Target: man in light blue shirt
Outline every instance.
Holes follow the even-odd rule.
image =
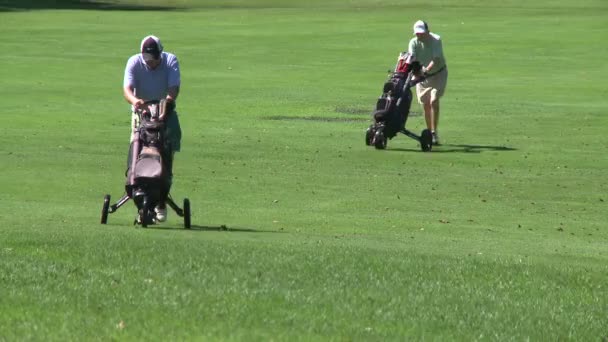
[[[123,87],[124,98],[132,105],[131,143],[133,142],[135,129],[140,125],[135,110],[141,108],[146,101],[166,99],[168,103],[174,104],[179,94],[181,80],[178,59],[174,54],[163,51],[163,47],[158,37],[150,35],[142,40],[140,48],[141,52],[130,57],[125,68]],[[169,175],[172,175],[172,165],[174,152],[180,151],[181,145],[181,130],[177,113],[173,111],[166,119],[166,136],[170,150],[165,155]],[[161,222],[165,221],[167,212],[164,200],[156,209],[157,220]]]

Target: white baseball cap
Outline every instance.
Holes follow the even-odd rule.
[[[425,21],[419,20],[417,21],[416,21],[413,27],[414,34],[423,33],[427,33],[428,31],[428,26]]]

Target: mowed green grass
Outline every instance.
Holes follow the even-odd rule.
[[[608,50],[606,46],[608,6],[602,1],[435,1],[407,3],[377,0],[296,2],[262,1],[175,1],[168,4],[190,8],[174,11],[123,11],[59,10],[0,12],[0,87],[3,96],[0,120],[0,340],[525,340],[600,340],[608,337],[608,257],[606,157]],[[108,226],[98,223],[104,193],[116,200],[122,195],[128,138],[129,109],[121,94],[124,63],[138,49],[141,38],[152,32],[163,39],[166,49],[179,55],[182,72],[182,91],[178,105],[184,133],[183,149],[176,159],[173,195],[179,202],[187,196],[193,205],[193,230],[183,230],[183,222],[172,212],[166,224],[142,230],[132,227],[135,210],[130,202],[110,217]],[[416,142],[401,135],[390,142],[386,152],[364,146],[364,130],[387,73],[409,40],[412,22],[425,18],[443,38],[450,74],[439,128],[444,145],[427,154],[420,152]],[[419,132],[424,126],[421,116],[411,116],[407,127]],[[132,1],[140,5],[167,5],[160,1]]]

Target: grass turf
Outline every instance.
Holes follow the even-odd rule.
[[[605,160],[606,64],[607,48],[595,43],[606,37],[606,5],[599,1],[562,2],[477,1],[399,4],[393,1],[360,0],[347,4],[337,1],[296,3],[273,1],[239,2],[171,2],[169,6],[192,8],[173,11],[44,10],[0,12],[3,104],[1,149],[0,274],[0,339],[185,339],[258,340],[545,339],[600,339],[608,336],[606,289],[607,257]],[[120,94],[124,64],[148,32],[162,37],[166,48],[180,57],[183,84],[179,107],[184,132],[183,151],[176,157],[174,197],[192,199],[194,230],[185,232],[173,212],[166,225],[143,230],[131,227],[134,214],[131,203],[109,218],[109,226],[98,225],[103,194],[121,195],[130,113]],[[375,151],[362,144],[370,113],[388,70],[409,41],[411,23],[422,16],[443,38],[450,71],[440,128],[444,144],[431,153],[421,153],[415,141],[401,136],[389,142],[388,151]],[[421,131],[424,119],[412,115],[407,127]],[[130,5],[161,5],[165,2],[134,2]]]

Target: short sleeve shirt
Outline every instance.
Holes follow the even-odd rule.
[[[412,55],[415,60],[419,62],[424,66],[428,65],[432,61],[434,61],[433,70],[438,70],[442,68],[447,64],[443,53],[442,42],[440,36],[431,32],[428,40],[422,41],[415,37],[410,40],[408,48],[408,52]]]
[[[180,76],[179,64],[176,56],[167,52],[163,52],[161,56],[161,63],[157,68],[153,69],[149,68],[145,62],[141,54],[137,54],[131,57],[128,61],[125,70],[123,86],[129,86],[133,88],[135,95],[145,101],[152,100],[159,100],[163,99],[167,96],[169,88],[179,86],[181,81]]]

